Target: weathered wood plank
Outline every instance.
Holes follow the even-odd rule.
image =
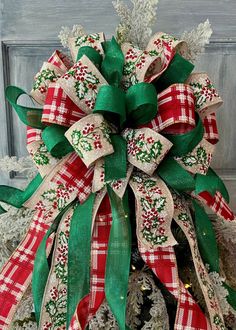
[[[2,35],[4,39],[41,39],[54,38],[62,25],[82,24],[90,31],[105,31],[108,36],[114,33],[118,20],[114,12],[111,0],[94,1],[82,0],[72,0],[68,1],[56,0],[43,0],[39,1],[25,0],[1,0],[3,13],[3,22]],[[153,31],[162,30],[170,33],[179,34],[185,29],[191,28],[207,18],[211,21],[214,31],[214,38],[235,38],[236,34],[236,0],[231,0],[160,0],[159,7],[158,22]]]

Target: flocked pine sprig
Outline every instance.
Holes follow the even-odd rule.
[[[82,25],[73,25],[72,29],[67,26],[63,26],[62,25],[61,30],[58,36],[58,37],[60,40],[63,47],[67,48],[68,46],[68,39],[71,37],[78,37],[86,34],[86,32],[83,27]]]
[[[9,173],[13,171],[20,173],[24,173],[24,176],[25,174],[28,180],[33,179],[37,172],[37,170],[32,160],[29,156],[17,158],[16,156],[8,157],[10,156],[6,156],[0,159],[0,171],[4,172]]]
[[[143,49],[145,48],[152,34],[152,27],[156,21],[157,17],[157,8],[158,0],[130,0],[133,7],[129,8],[122,0],[117,0],[113,1],[113,5],[117,13],[120,18],[120,22],[117,29],[117,39],[119,43],[127,42],[131,42],[133,45]]]
[[[204,23],[200,23],[196,28],[190,31],[186,31],[182,34],[181,39],[187,42],[187,43],[189,47],[189,51],[186,57],[186,59],[192,62],[194,62],[198,56],[199,55],[204,51],[206,45],[209,44],[210,38],[213,32],[209,20],[207,19]]]

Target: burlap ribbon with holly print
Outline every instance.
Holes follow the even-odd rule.
[[[175,329],[224,329],[223,319],[216,297],[209,297],[203,284],[203,278],[199,279],[208,308],[209,321],[179,279],[173,246],[175,242],[170,228],[173,217],[187,236],[191,248],[197,246],[194,230],[188,211],[188,232],[175,211],[176,199],[170,188],[180,193],[187,193],[190,199],[195,198],[208,205],[225,220],[235,220],[227,203],[224,186],[216,175],[211,175],[210,164],[215,143],[219,140],[214,112],[223,103],[206,74],[191,74],[194,66],[185,59],[187,44],[164,33],[154,34],[145,50],[136,49],[129,44],[118,45],[115,39],[106,42],[102,33],[98,33],[70,39],[69,43],[74,64],[58,50],[43,65],[35,80],[31,95],[43,108],[28,108],[18,104],[18,98],[25,92],[17,87],[9,86],[5,96],[27,126],[28,149],[41,175],[25,192],[1,188],[1,200],[17,207],[24,206],[34,208],[35,212],[30,228],[24,239],[4,266],[0,276],[0,322],[2,330],[8,328],[15,310],[31,279],[34,259],[36,264],[33,279],[34,298],[36,315],[40,328],[49,329],[56,325],[73,329],[84,329],[101,304],[105,296],[121,330],[126,329],[125,318],[127,288],[130,262],[131,240],[128,200],[128,184],[132,188],[136,201],[136,212],[137,234],[139,249],[144,260],[178,301]],[[196,248],[193,257],[196,268],[204,267]],[[202,177],[210,179],[214,189],[208,189]],[[204,248],[200,229],[197,233],[198,245]],[[51,246],[54,246],[51,265],[47,257]],[[211,288],[210,279],[204,269],[204,277]],[[76,207],[70,204],[78,200]],[[221,207],[216,206],[220,198]]]

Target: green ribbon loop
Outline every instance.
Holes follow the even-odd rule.
[[[81,299],[89,293],[90,285],[90,270],[91,248],[91,236],[92,214],[95,197],[95,194],[91,194],[87,200],[82,204],[77,206],[72,217],[71,222],[70,233],[68,247],[68,282],[67,305],[67,328],[69,327],[71,319],[72,318],[77,306]]]
[[[101,68],[101,72],[109,84],[114,86],[119,87],[122,78],[123,72],[124,60],[124,56],[119,44],[113,36],[112,39],[109,41],[104,42],[102,45],[105,53],[105,57],[102,63]]]
[[[122,136],[118,135],[112,135],[111,138],[112,144],[114,149],[114,153],[105,157],[105,181],[116,180],[117,180],[121,178],[125,178],[127,173],[127,144],[125,140]]]
[[[42,115],[42,111],[44,110],[37,108],[32,108],[24,106],[19,105],[18,102],[18,98],[22,95],[27,95],[30,97],[24,90],[15,86],[8,86],[5,91],[5,94],[7,99],[13,108],[14,108],[18,115],[20,120],[25,124],[34,128],[42,129],[44,126],[41,121]]]
[[[124,124],[126,119],[125,96],[125,94],[123,90],[117,87],[108,85],[104,85],[100,87],[99,92],[97,96],[95,106],[93,112],[95,113],[99,113],[103,114],[107,121],[112,122],[112,123],[117,125],[122,128]]]
[[[126,328],[125,322],[126,318],[126,307],[128,283],[130,267],[131,245],[131,230],[129,216],[128,197],[127,190],[123,199],[123,200],[118,197],[108,185],[107,188],[112,210],[112,225],[109,238],[107,259],[106,263],[105,286],[105,293],[107,301],[118,323],[120,330],[125,330]]]
[[[55,219],[53,223],[45,235],[41,243],[38,248],[35,259],[34,264],[32,279],[32,292],[34,304],[36,321],[38,325],[39,323],[40,317],[43,298],[46,285],[50,269],[46,254],[46,247],[47,241],[51,234],[56,231],[63,216],[68,209],[72,206],[73,201],[63,209]]]
[[[0,187],[0,201],[8,204],[13,206],[17,208],[21,208],[24,203],[30,198],[42,182],[42,178],[39,173],[28,185],[24,191],[21,190],[13,187],[2,185]]]
[[[176,160],[171,157],[166,157],[161,163],[158,167],[156,173],[164,180],[166,184],[176,191],[181,192],[191,191],[195,190],[195,181],[191,174],[182,167]]]
[[[190,62],[183,58],[180,54],[176,53],[174,57],[166,71],[162,74],[155,84],[158,92],[159,92],[167,88],[171,85],[177,83],[184,83],[187,79],[193,70],[194,69],[194,65]]]
[[[73,148],[64,135],[67,129],[66,127],[61,126],[54,124],[52,125],[47,127],[43,130],[42,134],[42,138],[48,150],[51,154],[52,156],[57,158],[61,158],[74,150]]]
[[[209,168],[207,173],[206,175],[196,174],[195,176],[196,188],[195,192],[197,195],[204,191],[208,191],[213,197],[215,195],[216,191],[219,191],[227,202],[229,203],[229,195],[224,183],[220,177],[212,170],[214,169]]]
[[[149,122],[156,116],[158,108],[157,103],[157,96],[156,91],[153,85],[148,83],[143,82],[132,86],[129,88],[126,94],[127,119],[127,125],[130,127],[136,127],[145,124]]]
[[[185,155],[193,150],[199,143],[203,138],[204,132],[204,128],[201,120],[199,116],[196,113],[196,117],[197,123],[195,128],[194,128],[190,131],[186,133],[173,135],[175,134],[163,134],[167,139],[173,143],[173,145],[169,153],[170,155],[175,156],[181,156]]]
[[[82,46],[84,47],[80,47],[77,55],[76,62],[84,55],[86,55],[94,64],[97,68],[100,68],[102,61],[102,55],[92,47],[88,46]]]

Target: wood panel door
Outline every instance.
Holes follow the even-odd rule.
[[[1,44],[0,55],[0,157],[7,155],[23,156],[27,154],[25,144],[26,140],[25,127],[20,122],[15,114],[5,101],[4,94],[5,87],[9,84],[17,85],[28,91],[31,89],[33,76],[55,48],[61,48],[57,35],[62,26],[77,24],[82,24],[88,32],[104,31],[109,39],[114,33],[118,20],[115,14],[111,0],[96,1],[92,0],[43,0],[39,1],[31,0],[0,0],[0,40]],[[185,30],[191,29],[208,17],[212,25],[214,33],[210,44],[196,65],[196,70],[207,71],[215,83],[224,100],[224,105],[218,113],[219,128],[221,140],[217,146],[214,162],[214,167],[223,178],[232,196],[232,206],[236,211],[236,104],[235,100],[236,88],[236,0],[160,0],[158,8],[158,22],[153,30],[166,32],[178,36]],[[0,183],[13,185],[24,178],[17,174],[14,178],[9,178],[0,173]]]

